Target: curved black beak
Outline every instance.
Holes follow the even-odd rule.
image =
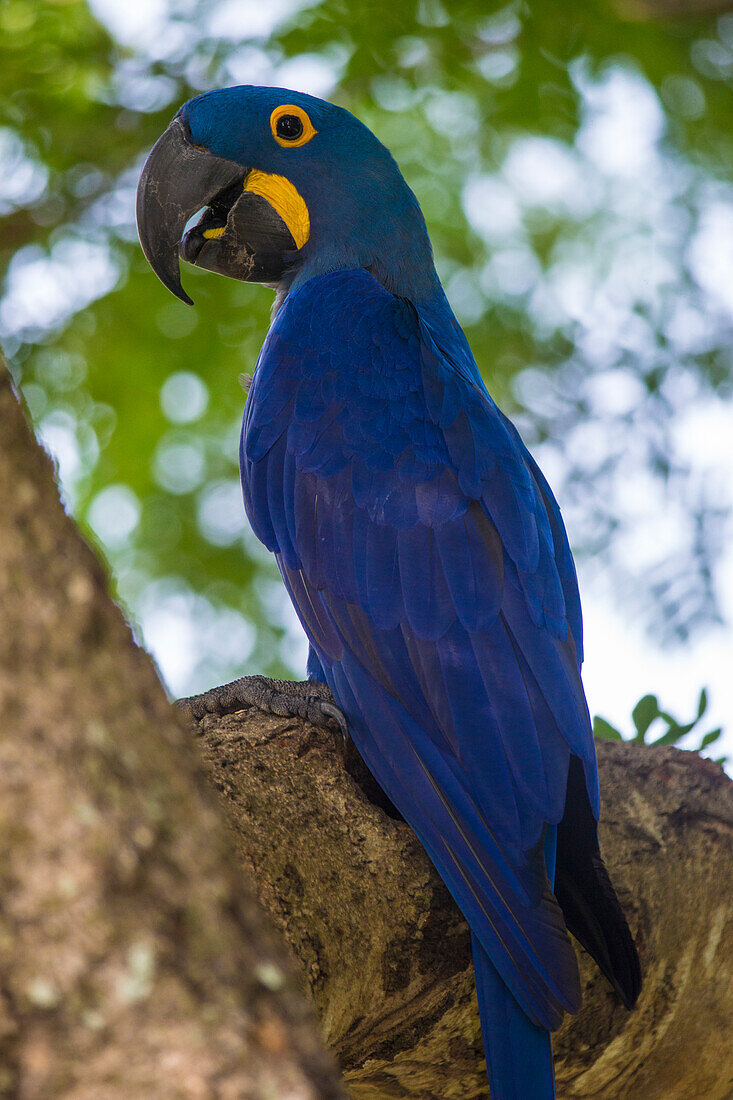
[[[143,168],[137,190],[137,225],[143,252],[154,271],[166,287],[182,301],[194,304],[181,285],[179,259],[238,280],[276,283],[292,263],[298,248],[288,226],[266,198],[244,189],[249,169],[235,162],[216,156],[192,143],[183,118],[177,116],[152,149]],[[191,216],[202,207],[207,207],[198,223],[181,239],[185,225]]]
[[[192,144],[188,139],[184,122],[177,115],[150,152],[142,171],[137,191],[137,220],[138,232],[143,251],[153,270],[167,288],[180,299],[189,304],[194,304],[181,285],[179,262],[179,249],[182,234],[187,221],[200,208],[206,206],[221,192],[239,182],[239,191],[248,170],[241,165],[216,156]]]

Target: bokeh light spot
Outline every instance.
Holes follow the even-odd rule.
[[[136,494],[126,485],[116,484],[105,488],[94,497],[88,510],[88,522],[105,546],[115,549],[119,548],[128,542],[139,521],[140,515],[140,505]]]
[[[168,376],[160,391],[160,402],[163,413],[172,423],[190,423],[200,418],[207,408],[209,396],[207,386],[197,374],[189,371],[181,371]]]
[[[198,441],[180,442],[168,442],[164,440],[156,449],[153,459],[153,474],[157,483],[163,488],[174,494],[185,494],[197,488],[204,479],[206,466],[202,447]]]

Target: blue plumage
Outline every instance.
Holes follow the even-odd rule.
[[[276,555],[286,584],[313,646],[318,669],[344,710],[357,745],[377,780],[417,832],[470,922],[476,941],[493,961],[491,988],[502,982],[534,1025],[550,1030],[579,1005],[577,966],[560,910],[550,891],[541,848],[545,827],[562,819],[571,748],[595,775],[594,749],[572,630],[566,626],[564,589],[575,607],[569,555],[556,558],[551,522],[560,539],[558,514],[547,515],[546,486],[538,484],[525,450],[483,389],[456,372],[449,359],[421,339],[420,311],[388,294],[364,269],[318,276],[290,294],[276,319],[254,374],[242,438],[241,461],[247,511],[255,531]],[[393,405],[391,391],[396,365],[405,402]],[[283,375],[289,378],[291,401],[282,401]],[[390,461],[374,471],[375,448]],[[492,967],[480,954],[480,974]],[[352,329],[360,335],[355,354]],[[369,318],[375,335],[366,339]]]
[[[493,1100],[550,1100],[555,1095],[550,1032],[580,1004],[579,972],[563,915],[630,1007],[638,993],[641,978],[632,939],[600,857],[597,839],[599,792],[591,725],[580,676],[582,624],[575,570],[558,506],[517,432],[488,395],[467,342],[440,286],[422,213],[389,153],[365,127],[341,108],[283,89],[244,87],[206,94],[185,105],[145,165],[138,208],[145,252],[167,286],[184,297],[170,250],[197,197],[193,192],[177,203],[154,173],[184,144],[188,166],[209,152],[199,169],[212,209],[184,240],[186,258],[224,274],[278,283],[278,309],[255,370],[243,421],[240,461],[246,511],[256,535],[272,552],[311,645],[307,675],[329,685],[367,766],[421,840],[471,927],[480,1012]],[[253,169],[275,206],[257,228],[263,255],[251,243],[253,207],[239,226],[237,197]],[[293,249],[304,223],[288,213],[297,208],[308,212],[308,235]],[[275,128],[283,112],[289,115],[287,132]],[[161,224],[168,251],[154,238]],[[176,225],[166,228],[171,209],[178,210]],[[286,179],[290,206],[280,204]]]

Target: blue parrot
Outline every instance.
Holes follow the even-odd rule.
[[[581,681],[582,621],[575,569],[558,504],[516,430],[490,397],[435,271],[431,246],[421,208],[386,147],[354,116],[337,106],[291,90],[244,86],[209,92],[184,104],[147,159],[138,190],[138,224],[144,252],[163,283],[184,301],[178,258],[230,277],[262,282],[277,289],[273,320],[256,365],[244,415],[240,459],[245,508],[255,534],[273,554],[309,642],[308,680],[301,686],[249,677],[199,698],[201,709],[228,709],[264,692],[265,705],[323,719],[342,716],[367,767],[420,839],[470,926],[481,1022],[492,1100],[548,1100],[555,1095],[551,1032],[581,1004],[578,966],[568,930],[587,948],[629,1008],[642,985],[635,944],[600,855],[597,833],[599,790],[591,723]],[[205,208],[197,223],[184,232],[191,215]]]

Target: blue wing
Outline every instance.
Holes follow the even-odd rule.
[[[584,762],[589,795],[597,815],[598,795],[592,732],[580,678],[581,620],[574,570],[557,504],[516,433],[479,383],[409,303],[391,296],[365,270],[332,273],[312,280],[287,299],[266,339],[248,399],[240,455],[247,513],[258,537],[272,550],[327,682],[345,712],[358,748],[378,781],[418,834],[495,967],[529,1017],[542,1028],[555,1029],[564,1010],[577,1011],[580,997],[575,956],[546,875],[542,844],[545,828],[562,818],[571,752]]]

